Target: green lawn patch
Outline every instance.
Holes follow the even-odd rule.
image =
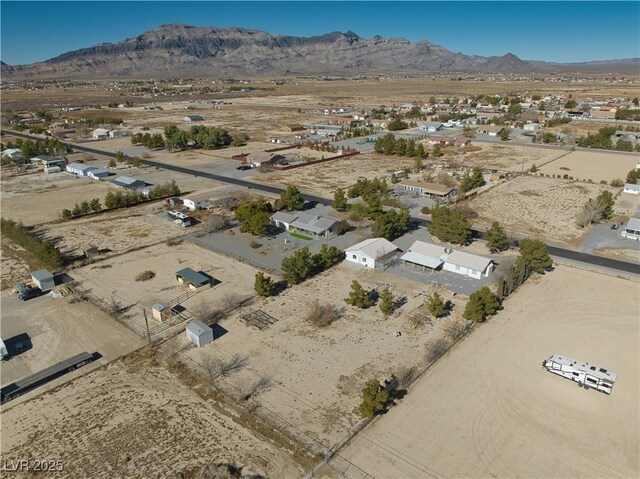
[[[314,238],[295,232],[290,232],[289,235],[293,237],[307,241],[310,241]]]

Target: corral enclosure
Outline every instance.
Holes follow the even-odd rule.
[[[512,145],[508,143],[497,143],[475,142],[471,138],[472,146],[464,148],[447,148],[449,154],[442,158],[443,161],[456,162],[468,167],[477,167],[519,172],[528,170],[535,164],[539,166],[567,154],[567,150],[544,148],[533,146],[526,146]],[[438,161],[431,158],[427,161]]]
[[[615,179],[619,179],[624,181],[629,171],[635,168],[640,159],[640,155],[636,154],[619,153],[612,151],[587,151],[581,150],[572,152],[558,159],[547,164],[540,168],[540,172],[545,174],[560,175],[567,174],[575,179],[584,181],[591,180],[597,183],[603,180],[609,182]]]
[[[575,219],[585,202],[595,197],[604,190],[615,192],[615,189],[601,185],[577,182],[568,180],[559,180],[527,176],[520,176],[496,186],[470,200],[467,204],[479,213],[480,217],[473,222],[488,229],[493,221],[498,221],[508,232],[526,237],[532,237],[560,243],[572,243],[578,241],[588,231],[577,226]]]

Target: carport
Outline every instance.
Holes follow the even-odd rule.
[[[206,284],[212,284],[212,278],[205,275],[190,268],[185,268],[176,272],[176,278],[180,284],[188,284],[191,288],[196,289]]]

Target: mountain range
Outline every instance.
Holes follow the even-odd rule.
[[[211,77],[215,78],[302,75],[409,74],[440,71],[455,72],[504,73],[591,71],[609,72],[640,71],[640,58],[562,64],[537,61],[525,61],[510,53],[502,56],[484,57],[454,52],[426,41],[411,42],[402,38],[384,38],[378,35],[366,40],[353,32],[335,32],[309,37],[273,35],[263,31],[240,28],[199,27],[180,24],[166,24],[137,36],[115,43],[105,43],[65,53],[47,61],[24,65],[12,66],[1,62],[1,74],[6,79],[55,79],[170,77]]]

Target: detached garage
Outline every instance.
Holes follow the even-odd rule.
[[[208,326],[199,320],[195,320],[188,324],[185,329],[187,338],[194,344],[199,347],[202,347],[212,342],[213,342],[213,330]]]
[[[54,289],[55,287],[54,275],[47,270],[43,269],[31,273],[31,277],[33,282],[39,288],[43,291],[48,291]]]

